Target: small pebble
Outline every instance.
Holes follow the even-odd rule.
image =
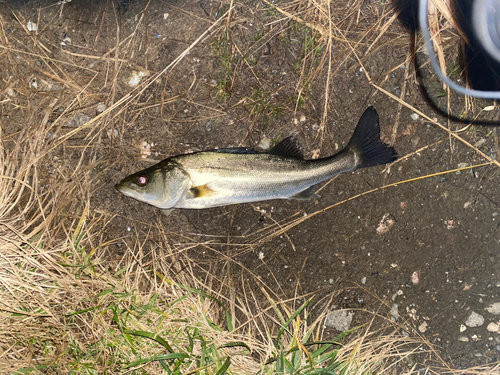
[[[455,228],[456,224],[455,220],[445,220],[444,223],[445,224],[447,229],[450,230],[454,228]]]
[[[96,109],[97,113],[101,113],[106,109],[106,105],[104,103],[100,102],[99,102],[96,107]]]
[[[490,332],[498,332],[500,331],[500,327],[499,324],[493,323],[494,322],[490,323],[487,327],[487,330]]]
[[[392,78],[393,79],[397,78],[397,74],[393,72],[390,74],[391,79]]]
[[[483,316],[472,311],[465,323],[465,325],[472,328],[477,327],[478,327],[484,324],[484,320]]]
[[[415,113],[414,113],[410,115],[411,119],[415,121],[419,118],[419,115]]]
[[[267,150],[269,149],[271,144],[271,140],[269,138],[265,137],[259,142],[258,147],[263,150]]]
[[[388,213],[384,215],[379,223],[378,227],[376,228],[376,232],[379,234],[384,234],[386,233],[394,226],[395,222],[394,220],[389,213]]]
[[[490,313],[496,315],[500,315],[500,302],[496,302],[487,307],[486,310]]]
[[[419,271],[414,271],[411,277],[411,280],[413,285],[418,285],[420,282],[421,277],[421,273]]]
[[[463,324],[461,324],[460,326],[460,330],[461,334],[463,332],[468,328]]]
[[[469,338],[465,336],[460,336],[458,339],[458,341],[465,342],[469,342]]]
[[[77,114],[67,119],[67,120],[64,124],[64,126],[73,127],[79,127],[85,124],[91,120],[93,119],[89,116],[83,113],[79,113]]]
[[[127,82],[129,86],[134,87],[138,85],[142,80],[145,77],[149,75],[149,73],[144,71],[133,71],[131,76],[130,77]]]
[[[393,304],[390,312],[391,316],[391,320],[396,321],[398,321],[399,317],[398,306],[398,304]]]
[[[366,279],[368,278],[364,277],[361,279],[361,282],[364,286],[366,283]]]
[[[213,127],[213,122],[214,121],[210,120],[205,124],[206,131],[208,132],[212,131]]]
[[[486,141],[486,139],[484,138],[479,139],[477,142],[476,142],[474,146],[477,147],[479,147],[483,145]]]
[[[424,321],[418,328],[418,329],[421,333],[425,333],[427,331],[428,323]]]
[[[459,168],[464,168],[470,165],[469,163],[463,162],[461,163],[460,163],[456,166]]]
[[[334,279],[332,278],[331,278],[328,280],[329,284],[333,284],[334,283]]]
[[[333,328],[341,332],[347,331],[350,327],[354,314],[354,312],[349,310],[337,310],[330,313],[326,316],[325,322],[325,326]]]
[[[30,21],[28,21],[26,26],[28,31],[37,31],[37,24]]]

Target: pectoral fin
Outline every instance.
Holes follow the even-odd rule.
[[[321,197],[317,194],[315,194],[316,189],[316,185],[312,185],[312,186],[291,197],[290,198],[290,199],[301,200],[308,200]]]
[[[209,187],[209,183],[204,185],[197,186],[190,188],[190,193],[192,194],[193,198],[201,198],[210,196],[214,194],[215,192]]]

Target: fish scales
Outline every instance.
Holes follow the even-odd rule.
[[[396,150],[380,141],[380,127],[375,109],[369,107],[361,117],[350,141],[346,147],[337,154],[322,159],[304,160],[300,151],[288,137],[267,153],[257,153],[250,149],[225,149],[175,156],[164,160],[156,165],[127,177],[116,185],[116,189],[129,196],[160,208],[188,208],[197,209],[275,199],[308,199],[316,196],[314,190],[316,185],[341,173],[367,167],[384,164],[394,161],[397,157]]]
[[[205,152],[198,154],[194,154],[175,161],[181,164],[186,172],[190,175],[193,186],[203,186],[208,184],[210,189],[215,194],[207,194],[202,197],[193,197],[188,195],[175,206],[182,208],[196,208],[202,206],[215,206],[264,200],[290,198],[313,185],[346,171],[352,170],[354,161],[350,162],[347,157],[343,157],[333,163],[326,160],[308,161],[282,157],[266,154],[245,155]]]

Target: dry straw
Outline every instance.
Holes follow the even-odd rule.
[[[151,109],[179,101],[195,88],[195,79],[185,94],[155,97],[153,105],[142,102],[147,89],[168,75],[197,46],[217,30],[230,29],[240,16],[234,12],[234,1],[229,5],[224,16],[214,21],[178,56],[162,70],[149,76],[137,87],[126,91],[119,78],[147,41],[141,36],[150,2],[138,13],[137,22],[129,34],[124,36],[113,8],[105,13],[114,23],[116,36],[112,47],[101,53],[95,48],[102,37],[103,17],[91,51],[62,49],[47,37],[50,24],[44,24],[38,9],[38,31],[28,31],[23,13],[12,9],[0,15],[0,65],[9,67],[9,77],[2,85],[0,140],[0,366],[2,373],[183,373],[270,373],[282,372],[311,373],[324,367],[351,374],[380,373],[413,374],[420,368],[416,361],[427,356],[440,367],[427,367],[426,373],[485,373],[483,368],[455,371],[444,365],[430,343],[415,333],[408,324],[395,325],[385,319],[385,303],[369,323],[346,338],[342,334],[334,341],[325,341],[323,322],[335,295],[318,303],[316,318],[309,319],[310,298],[298,295],[288,300],[282,300],[255,277],[256,288],[249,288],[246,282],[238,292],[231,277],[203,276],[188,256],[189,248],[215,249],[215,241],[202,241],[193,236],[169,232],[161,220],[150,225],[150,242],[134,229],[127,238],[112,238],[106,233],[118,216],[96,206],[92,197],[115,162],[118,145],[127,145],[123,138],[105,143],[127,120],[127,113],[137,117]],[[374,27],[386,32],[394,20],[385,8],[376,24],[353,39],[348,39],[344,32],[361,17],[361,1],[345,6],[339,20],[333,21],[332,3],[295,1],[284,8],[265,2],[284,17],[275,23],[293,20],[318,31],[326,52],[314,69],[302,65],[301,83],[310,82],[327,63],[328,76],[336,74],[345,61],[360,61],[356,50],[362,46],[375,48],[377,40],[368,41]],[[297,214],[264,230],[249,234],[242,251],[253,249],[341,202],[306,217]],[[322,130],[317,139],[324,141],[331,81],[327,80]],[[67,123],[78,115],[90,116],[82,125],[71,129]],[[89,115],[101,100],[108,105],[102,113]],[[334,43],[340,43],[341,54],[333,53]],[[115,256],[112,249],[121,245],[121,255]],[[401,335],[402,328],[412,333],[412,338]],[[60,4],[56,16],[62,15],[64,4]],[[370,84],[384,93],[367,75]],[[179,247],[172,238],[184,240]],[[225,257],[227,264],[234,262],[230,256]],[[175,11],[191,13],[170,5]],[[379,189],[350,198],[356,199]]]

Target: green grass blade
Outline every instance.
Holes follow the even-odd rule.
[[[219,348],[223,348],[238,347],[243,347],[247,349],[249,351],[251,351],[250,347],[245,343],[243,342],[229,342],[231,343],[227,343],[221,346],[219,346]]]
[[[232,319],[230,313],[226,310],[225,312],[227,324],[227,330],[230,332],[232,332],[234,328],[232,323]]]
[[[166,348],[170,353],[174,353],[174,351],[172,347],[161,337],[154,333],[145,331],[141,331],[126,330],[124,333],[133,335],[138,336],[149,338],[157,342]]]
[[[164,360],[171,359],[184,359],[188,357],[188,355],[183,353],[169,353],[169,354],[154,356],[147,358],[137,360],[131,363],[124,368],[136,367],[135,366],[151,362]]]
[[[228,357],[222,366],[217,372],[215,375],[220,375],[225,374],[228,369],[230,366],[231,362],[229,357]]]
[[[280,329],[277,336],[276,341],[276,347],[279,347],[279,341],[281,337],[281,336],[290,323],[308,306],[314,297],[311,297],[311,298],[301,305],[297,310],[285,323]]]

